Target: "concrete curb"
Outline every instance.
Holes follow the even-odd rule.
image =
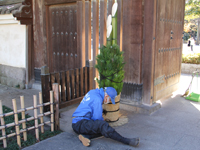
[[[200,64],[194,64],[182,63],[181,66],[181,71],[182,73],[191,74],[195,71],[198,70],[196,71],[200,71]]]

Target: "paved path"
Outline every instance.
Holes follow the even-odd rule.
[[[183,54],[196,53],[200,53],[200,45],[194,45],[193,49],[193,53],[191,50],[191,47],[188,47],[187,44],[184,43],[183,46],[183,52],[182,50]]]
[[[200,109],[200,105],[197,103],[188,101],[178,95],[173,98],[170,98],[162,102],[162,108],[157,111],[151,115],[134,114],[130,112],[126,112],[129,120],[130,121],[126,124],[115,129],[124,136],[129,137],[133,137],[137,136],[141,138],[141,143],[137,149],[146,150],[188,150],[190,149],[195,150],[199,150],[200,144]],[[56,150],[54,149],[61,150],[117,150],[132,150],[137,148],[131,147],[109,139],[104,138],[93,140],[91,146],[88,148],[83,146],[79,141],[76,135],[72,131],[64,132],[61,134],[26,148],[23,150]]]
[[[103,138],[92,140],[90,147],[84,147],[79,141],[76,134],[72,131],[71,124],[71,115],[77,106],[67,108],[69,109],[62,110],[61,117],[61,127],[65,132],[51,138],[47,139],[29,147],[23,149],[26,150],[70,150],[135,150],[133,149],[149,150],[199,150],[200,144],[200,104],[196,102],[186,100],[179,95],[183,94],[189,83],[192,75],[186,75],[182,74],[181,77],[180,89],[172,94],[171,96],[164,100],[160,101],[162,107],[151,115],[138,114],[125,110],[121,110],[123,114],[127,116],[129,120],[127,124],[115,128],[118,132],[124,136],[129,137],[140,137],[141,141],[139,147],[136,148],[125,145],[107,138]],[[1,92],[2,85],[0,85],[0,100],[2,97],[3,92],[4,94],[3,98],[6,98],[6,94],[2,90]],[[11,92],[10,93],[9,98],[4,101],[6,104],[11,102],[6,102],[13,98]],[[15,91],[17,95],[20,95]]]

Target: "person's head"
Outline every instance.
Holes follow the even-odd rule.
[[[104,91],[105,93],[104,100],[104,104],[107,104],[112,102],[112,104],[115,104],[115,98],[117,95],[117,91],[112,87],[105,87]]]

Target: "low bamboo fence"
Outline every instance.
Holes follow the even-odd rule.
[[[35,132],[36,140],[39,141],[39,128],[41,128],[41,133],[44,133],[44,125],[47,124],[51,124],[51,130],[53,133],[54,129],[54,123],[58,121],[59,120],[55,121],[54,118],[54,104],[58,105],[58,102],[54,102],[54,91],[50,91],[50,102],[44,103],[43,102],[42,98],[42,94],[40,91],[39,96],[39,104],[37,104],[37,96],[35,95],[33,95],[33,106],[31,107],[25,108],[24,101],[24,96],[20,96],[21,109],[17,110],[16,99],[12,99],[13,111],[8,113],[3,114],[2,102],[0,99],[0,115],[1,123],[0,130],[2,130],[2,137],[0,137],[0,140],[3,140],[3,147],[6,148],[7,146],[7,138],[15,136],[17,137],[17,143],[21,148],[21,139],[20,134],[23,133],[23,137],[24,141],[27,141],[27,131],[29,131],[35,129]],[[14,121],[13,123],[5,124],[4,117],[10,116],[13,115],[14,115]],[[15,133],[13,133],[6,135],[5,129],[9,127],[12,127],[15,126]],[[25,118],[25,112],[30,110],[33,110],[34,112],[34,117]],[[32,120],[34,120],[34,126],[27,128],[25,123]],[[49,106],[50,104],[50,111],[44,113],[43,111],[43,107],[45,106]],[[44,121],[43,117],[49,115],[50,115],[50,121],[44,122]],[[22,119],[23,120],[19,120],[18,118],[18,114],[21,113]],[[40,114],[38,114],[38,107],[40,110]],[[22,123],[22,128],[20,131],[20,127],[19,127]],[[40,124],[38,123],[38,119],[40,119]]]
[[[94,79],[93,76],[93,67],[81,67],[83,68],[79,68],[58,72],[49,73],[45,74],[41,74],[41,78],[42,94],[44,102],[48,102],[50,98],[49,97],[49,93],[52,89],[54,92],[54,84],[58,84],[58,90],[59,108],[61,109],[72,105],[80,102],[88,91],[92,89],[92,84]],[[49,111],[49,107],[45,107],[43,111]]]

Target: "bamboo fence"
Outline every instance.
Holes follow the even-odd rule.
[[[0,99],[0,115],[1,123],[0,130],[2,130],[2,137],[0,137],[0,140],[3,140],[3,147],[6,148],[7,146],[7,138],[15,136],[17,137],[17,143],[21,148],[21,139],[20,134],[23,133],[23,140],[26,141],[27,141],[27,131],[29,131],[35,129],[35,132],[36,140],[39,141],[39,126],[41,129],[41,133],[44,133],[44,125],[47,124],[51,124],[51,131],[53,132],[54,130],[54,104],[58,105],[56,104],[59,102],[55,101],[54,100],[54,91],[50,91],[50,102],[44,103],[43,102],[42,98],[42,94],[43,93],[39,92],[39,106],[37,103],[37,97],[35,94],[33,97],[33,106],[31,107],[25,108],[24,101],[24,96],[20,96],[21,109],[17,110],[16,100],[14,99],[12,99],[13,109],[13,111],[8,113],[3,114],[2,102]],[[13,115],[14,115],[14,121],[13,123],[5,124],[4,117],[10,116]],[[15,127],[16,132],[6,135],[5,129],[12,126],[16,126]],[[34,117],[25,118],[25,112],[30,110],[33,110],[34,112]],[[35,124],[34,126],[27,128],[26,126],[26,122],[33,120],[34,120]],[[43,117],[49,115],[50,115],[51,118],[50,121],[44,122],[44,121]],[[43,107],[50,105],[50,111],[46,112],[43,111]],[[21,113],[22,119],[23,120],[19,120],[18,118],[18,114]],[[40,113],[39,115],[37,111],[38,107],[40,109]],[[38,123],[38,119],[40,119],[40,124]],[[19,128],[22,123],[22,129]],[[58,112],[60,110],[56,110],[58,114]],[[56,120],[55,122],[59,122],[59,120],[58,121]],[[60,119],[58,118],[57,116],[57,119]]]

